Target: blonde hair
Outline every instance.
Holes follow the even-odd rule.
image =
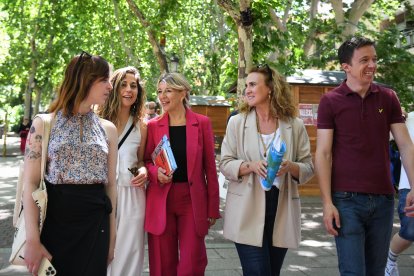
[[[286,121],[291,118],[294,118],[297,114],[297,109],[293,102],[293,98],[291,93],[289,84],[288,84],[283,76],[276,70],[266,65],[262,66],[258,66],[251,69],[249,73],[261,73],[264,77],[266,86],[270,88],[270,111],[273,116],[277,116],[282,120]],[[252,109],[244,99],[239,102],[239,108],[240,112],[248,113]]]
[[[183,103],[184,107],[189,108],[190,108],[189,100],[189,96],[191,89],[191,87],[189,83],[184,76],[178,73],[172,72],[174,73],[165,73],[160,76],[157,82],[157,87],[161,82],[165,82],[167,86],[167,87],[180,91],[185,91],[186,95],[183,101]]]
[[[122,82],[125,78],[127,74],[132,74],[136,80],[138,89],[137,98],[134,104],[130,110],[130,114],[133,119],[133,126],[144,117],[144,107],[146,99],[146,94],[144,90],[139,81],[140,77],[138,70],[134,67],[130,66],[116,70],[112,75],[110,81],[113,87],[113,89],[108,99],[103,106],[98,109],[98,114],[103,118],[108,120],[112,122],[117,126],[119,125],[119,117],[118,115],[121,109],[121,97],[119,91],[121,87]]]
[[[81,102],[87,98],[90,89],[93,83],[98,80],[109,78],[110,68],[108,63],[103,57],[91,55],[82,51],[82,54],[75,56],[69,63],[65,71],[64,79],[58,91],[56,100],[49,106],[49,112],[57,112],[61,110],[64,116],[68,117],[74,115],[74,112],[79,109]]]

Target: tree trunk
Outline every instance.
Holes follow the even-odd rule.
[[[7,153],[7,140],[8,124],[8,114],[9,110],[7,109],[5,113],[5,123],[3,131],[4,131],[3,136],[4,134],[3,141],[3,149],[2,153],[3,157],[6,157]]]
[[[345,18],[345,14],[343,8],[343,4],[342,0],[330,0],[334,11],[335,17],[335,21],[338,27],[343,29],[341,35],[343,41],[349,37],[355,34],[357,27],[359,21],[363,15],[369,8],[374,1],[375,0],[356,0],[352,3],[351,8],[349,12],[348,18]]]
[[[31,111],[32,111],[32,92],[35,85],[35,77],[37,69],[37,60],[33,57],[32,56],[31,69],[29,75],[27,89],[26,87],[25,96],[25,104],[24,117],[25,119],[29,119],[31,120],[33,115]]]
[[[36,37],[37,33],[39,30],[39,25],[36,21],[30,41],[31,53],[31,68],[29,72],[29,76],[27,85],[25,93],[25,103],[24,118],[31,120],[33,115],[31,111],[32,111],[32,91],[35,86],[35,78],[37,70],[38,64],[38,56],[36,45]],[[38,18],[40,18],[41,11],[43,4],[43,0],[40,0],[39,3],[38,14]]]
[[[345,19],[342,0],[330,0],[334,12],[336,25],[339,27],[344,25],[345,23]]]
[[[116,25],[118,26],[120,38],[121,40],[122,46],[124,49],[127,58],[125,61],[126,66],[132,62],[132,64],[136,64],[137,62],[137,58],[134,56],[130,47],[128,47],[125,41],[125,36],[123,31],[122,26],[120,23],[119,16],[119,11],[118,0],[113,0],[114,9],[114,13],[116,21]]]
[[[32,92],[35,91],[35,101],[33,107],[32,106],[33,110],[32,117],[35,115],[39,113],[39,109],[41,100],[42,92],[43,90],[34,82],[32,87]],[[53,41],[55,37],[54,33],[50,35],[49,40],[43,55],[44,57],[48,57],[49,53],[53,48]],[[31,92],[31,96],[33,96],[32,94]]]
[[[252,28],[253,20],[251,16],[251,0],[239,0],[239,7],[230,0],[217,0],[217,4],[225,11],[229,14],[237,26],[238,38],[238,71],[237,94],[240,95],[244,90],[247,73],[252,66]]]
[[[292,5],[293,0],[289,0],[286,4],[285,8],[284,9],[284,14],[282,18],[279,17],[276,12],[272,7],[269,7],[268,10],[271,18],[276,27],[280,32],[284,33],[288,32],[287,24],[286,24],[289,17],[289,13]],[[280,51],[279,50],[275,50],[275,51],[268,55],[267,59],[272,62],[276,62],[278,58],[281,54],[287,56],[288,54],[288,50],[284,50],[286,51],[284,53],[280,53]]]
[[[359,21],[365,12],[367,11],[374,1],[375,0],[357,0],[352,3],[351,8],[348,19],[348,23],[345,27],[345,29],[343,32],[343,37],[349,37],[355,34],[355,33],[357,29],[357,25]]]
[[[152,47],[155,56],[159,65],[161,73],[168,72],[168,67],[167,60],[165,54],[161,49],[160,45],[157,40],[156,37],[155,31],[151,28],[150,24],[146,19],[133,0],[127,0],[127,2],[131,10],[136,16],[140,22],[147,31],[148,39]]]
[[[238,62],[238,76],[237,91],[239,96],[242,93],[245,87],[246,79],[248,72],[253,65],[252,58],[252,26],[244,26],[240,23],[238,26],[238,51],[239,55]]]
[[[311,50],[314,44],[314,42],[316,35],[317,28],[315,24],[316,24],[316,20],[315,19],[318,12],[318,8],[319,0],[311,0],[310,17],[310,26],[309,31],[304,44],[303,51],[304,49],[304,54],[306,57],[310,55]]]
[[[35,100],[33,112],[33,115],[35,115],[39,113],[39,110],[42,91],[38,86],[35,86],[34,90],[35,92],[35,96],[36,94]]]

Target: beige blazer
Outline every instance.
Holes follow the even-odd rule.
[[[240,177],[238,175],[240,165],[244,161],[256,161],[262,159],[259,148],[260,144],[256,122],[256,115],[254,109],[247,114],[242,113],[232,117],[229,121],[221,149],[220,170],[229,181],[226,201],[224,221],[224,237],[238,243],[261,247],[262,243],[265,219],[265,193],[260,184],[259,176],[253,173]],[[287,148],[284,158],[298,164],[300,168],[299,180],[295,180],[290,174],[283,175],[280,180],[280,190],[273,234],[273,246],[287,248],[298,248],[301,237],[301,218],[300,201],[297,185],[307,182],[314,175],[314,170],[310,148],[309,138],[301,119],[295,118],[288,121],[278,121],[282,140],[286,142]]]

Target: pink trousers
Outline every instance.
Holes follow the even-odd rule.
[[[204,236],[200,237],[196,232],[191,200],[190,191],[188,183],[174,183],[171,188],[167,197],[167,208],[166,229],[164,233],[160,235],[155,235],[148,233],[149,265],[151,276],[200,276],[204,275],[207,264],[207,257]]]

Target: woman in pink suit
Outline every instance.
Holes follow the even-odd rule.
[[[188,101],[191,88],[187,80],[181,75],[177,73],[166,73],[159,78],[157,86],[158,100],[164,111],[163,115],[148,122],[148,132],[147,143],[144,157],[149,174],[149,184],[147,190],[147,198],[145,222],[145,229],[148,233],[150,275],[203,275],[207,264],[207,257],[204,239],[208,232],[209,227],[215,224],[216,219],[220,217],[219,210],[219,192],[214,150],[213,134],[210,121],[207,117],[193,112],[189,109]],[[151,158],[151,154],[164,135],[169,137],[172,150],[177,163],[177,170],[170,176],[166,175],[163,169],[154,165]]]

